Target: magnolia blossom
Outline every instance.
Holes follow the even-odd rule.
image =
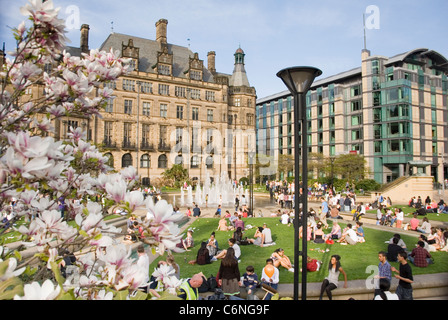
[[[62,246],[90,247],[91,251],[78,257],[77,262],[80,272],[79,288],[75,288],[75,297],[85,299],[113,299],[113,293],[108,289],[125,289],[134,290],[144,285],[145,276],[135,265],[130,248],[114,240],[114,234],[122,231],[105,223],[104,217],[112,207],[126,208],[129,214],[142,207],[153,213],[151,218],[141,224],[145,230],[145,241],[162,254],[166,249],[177,251],[176,245],[181,237],[178,224],[184,215],[173,213],[173,208],[164,201],[154,204],[151,198],[145,202],[142,192],[133,190],[139,178],[135,167],[124,168],[120,173],[110,173],[111,169],[107,165],[108,160],[96,146],[86,141],[86,132],[80,128],[70,128],[68,140],[55,141],[54,137],[42,137],[37,134],[53,132],[53,123],[62,117],[98,115],[106,100],[113,96],[113,90],[102,84],[115,80],[130,71],[130,59],[122,59],[119,51],[108,51],[91,50],[80,57],[74,57],[64,50],[66,40],[63,20],[58,18],[59,9],[55,9],[52,0],[31,0],[20,12],[29,16],[33,25],[28,30],[23,22],[15,31],[17,42],[16,50],[10,54],[14,60],[6,58],[0,76],[7,78],[5,83],[11,84],[8,89],[0,91],[0,133],[2,140],[2,153],[0,159],[0,198],[1,210],[13,197],[17,200],[14,209],[15,218],[26,217],[16,229],[22,236],[21,241],[26,247],[37,246],[40,265],[49,267],[59,258],[58,253]],[[48,280],[41,285],[35,282],[25,285],[23,297],[15,295],[14,299],[56,299],[61,292],[61,287]],[[0,281],[19,275],[26,269],[15,270],[18,262],[12,258],[2,263]],[[27,87],[39,82],[43,85],[45,94],[23,103],[17,97],[23,96]],[[101,205],[94,202],[78,200],[97,195],[110,199]],[[166,287],[173,289],[178,285],[178,281],[166,274]],[[66,201],[64,218],[59,211],[57,201],[62,196]],[[75,219],[77,226],[71,227],[66,219]],[[43,73],[44,66],[56,66],[49,70]],[[69,283],[61,284],[68,291]]]
[[[53,300],[59,296],[61,289],[59,285],[54,285],[51,280],[47,280],[41,285],[37,282],[33,282],[30,284],[25,284],[24,289],[24,296],[20,296],[16,295],[13,300]]]
[[[118,203],[122,202],[125,198],[126,194],[127,186],[125,182],[126,181],[120,180],[114,183],[110,183],[110,182],[106,183],[105,188],[109,197],[113,200]]]
[[[156,268],[152,274],[153,277],[158,281],[164,281],[164,279],[174,276],[175,272],[175,271],[172,267],[168,265],[163,264]]]
[[[131,211],[134,211],[139,208],[145,206],[145,202],[143,194],[141,191],[130,191],[132,192],[127,192],[124,199],[125,202],[129,203],[129,207]]]
[[[16,271],[17,265],[17,261],[15,258],[11,258],[5,261],[4,262],[1,258],[0,261],[0,267],[1,265],[3,270],[4,268],[4,273],[2,269],[0,275],[0,282],[2,282],[14,277],[21,275],[25,270],[26,268],[24,267],[17,270]],[[2,265],[7,263],[7,267],[5,269]]]

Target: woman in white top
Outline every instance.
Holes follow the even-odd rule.
[[[340,255],[333,255],[330,260],[329,266],[328,271],[329,269],[329,274],[324,280],[321,287],[320,297],[319,300],[322,300],[325,291],[330,301],[332,299],[332,295],[331,291],[337,288],[339,284],[338,279],[341,272],[343,273],[344,277],[344,288],[347,288],[347,276],[340,263]]]
[[[404,214],[401,208],[397,208],[395,211],[396,215],[396,226],[397,228],[401,228],[404,220]]]
[[[423,221],[421,227],[418,227],[416,230],[423,233],[428,234],[432,233],[431,232],[431,225],[427,217],[424,217],[422,221]]]
[[[380,278],[379,282],[379,286],[380,292],[379,294],[375,296],[374,300],[399,300],[399,299],[398,295],[389,291],[390,289],[390,282],[388,279],[384,278]]]

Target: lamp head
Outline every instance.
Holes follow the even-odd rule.
[[[322,70],[312,67],[305,67],[292,67],[283,69],[278,72],[277,76],[282,79],[282,80],[292,94],[305,93],[309,90],[315,78],[322,74]]]

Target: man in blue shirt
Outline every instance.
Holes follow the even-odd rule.
[[[378,254],[379,263],[378,267],[378,271],[379,271],[377,276],[375,276],[375,279],[378,279],[378,281],[375,281],[375,296],[379,294],[380,293],[379,284],[379,279],[383,278],[389,280],[387,281],[391,282],[391,266],[387,260],[387,253],[381,250]]]

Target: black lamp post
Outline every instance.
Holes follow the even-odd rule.
[[[307,268],[307,210],[308,205],[307,200],[308,168],[307,162],[308,150],[307,125],[306,104],[305,97],[315,78],[321,75],[322,71],[313,67],[291,67],[279,71],[277,75],[284,83],[294,97],[294,145],[295,167],[295,182],[294,209],[295,213],[294,224],[294,293],[294,300],[298,300],[298,284],[299,262],[299,255],[302,255],[302,300],[306,300]],[[300,183],[299,164],[300,152],[299,148],[300,142],[299,132],[301,128],[302,148],[302,191],[301,202],[299,193],[300,189],[299,185]],[[302,247],[302,251],[299,251],[299,217],[300,203],[302,203],[302,223],[303,228]]]

